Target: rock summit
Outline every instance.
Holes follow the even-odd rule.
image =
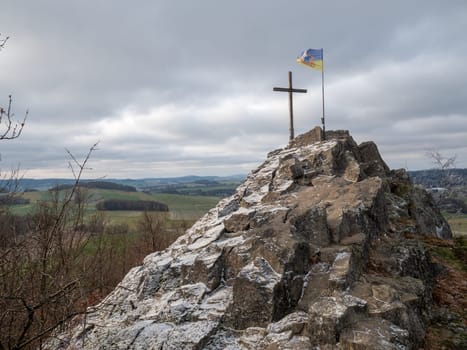
[[[425,328],[430,317],[431,293],[434,269],[428,253],[417,239],[417,235],[451,238],[450,228],[425,190],[413,186],[405,170],[390,170],[381,157],[374,142],[356,143],[347,131],[330,131],[323,141],[321,129],[317,128],[293,140],[289,146],[269,153],[264,163],[250,173],[232,196],[222,200],[167,249],[147,256],[142,266],[134,267],[115,289],[98,305],[90,309],[74,328],[53,340],[55,348],[86,349],[416,349],[423,345]]]

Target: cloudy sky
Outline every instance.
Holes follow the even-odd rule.
[[[246,173],[263,161],[268,151],[285,146],[288,141],[288,95],[271,91],[273,86],[286,86],[288,70],[293,71],[295,87],[308,89],[308,94],[295,94],[294,103],[296,135],[321,123],[321,73],[294,63],[296,56],[306,48],[324,48],[326,115],[328,129],[349,129],[357,142],[374,140],[390,167],[413,170],[433,167],[425,152],[434,148],[446,156],[457,155],[457,167],[467,167],[467,1],[350,0],[344,1],[295,0],[289,2],[277,0],[233,1],[210,0],[188,1],[137,0],[133,2],[117,0],[14,0],[0,5],[0,34],[11,37],[0,54],[0,105],[6,107],[9,93],[13,95],[13,106],[17,119],[29,108],[30,115],[20,139],[0,142],[2,173],[19,164],[26,177],[71,177],[66,148],[80,159],[97,140],[100,148],[92,156],[86,177],[134,178],[188,175],[221,175]]]

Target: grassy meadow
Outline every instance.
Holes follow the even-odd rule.
[[[118,199],[123,200],[136,200],[157,201],[169,205],[170,220],[180,220],[195,221],[203,215],[210,209],[215,206],[221,197],[205,196],[200,196],[177,194],[169,194],[159,193],[153,194],[145,192],[129,192],[116,190],[98,189],[84,189],[87,206],[86,216],[96,213],[95,204],[102,200]],[[30,204],[10,206],[13,214],[24,215],[33,211],[36,204],[41,201],[48,201],[52,199],[52,194],[48,191],[36,191],[32,192],[24,192],[23,198],[30,200]],[[117,224],[127,223],[129,226],[133,226],[141,216],[141,211],[102,211],[110,222]]]
[[[455,214],[443,213],[443,214],[447,220],[450,226],[454,236],[466,236],[467,238],[467,214]]]

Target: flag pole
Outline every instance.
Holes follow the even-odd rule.
[[[321,51],[322,55],[322,120],[321,118],[322,123],[323,135],[323,140],[326,140],[325,120],[325,113],[324,94],[324,50],[322,47]]]

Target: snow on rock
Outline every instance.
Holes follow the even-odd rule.
[[[451,234],[447,224],[426,195],[414,188],[402,170],[391,171],[381,158],[373,142],[357,145],[347,131],[327,131],[327,140],[323,142],[319,128],[296,138],[289,147],[271,152],[263,164],[251,172],[233,195],[222,200],[165,250],[148,255],[141,266],[132,268],[111,294],[89,310],[77,326],[53,338],[46,346],[52,349],[292,349],[330,348],[389,349],[416,348],[422,344],[430,299],[430,260],[422,246],[404,239],[402,233],[408,232],[448,238]],[[395,314],[404,316],[402,321]]]

